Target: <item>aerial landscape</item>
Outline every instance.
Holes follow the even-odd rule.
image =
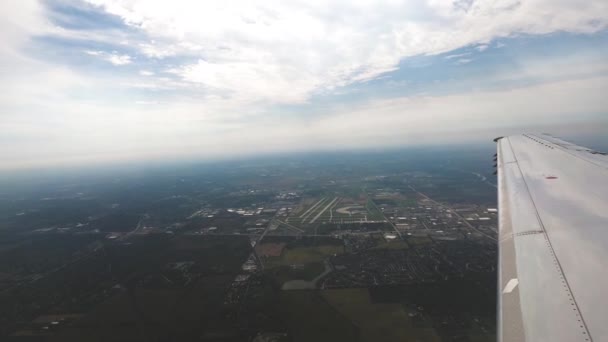
[[[204,341],[375,341],[438,341],[491,341],[495,340],[496,246],[497,213],[492,149],[468,149],[418,149],[377,152],[310,154],[186,166],[153,166],[146,170],[126,167],[99,175],[94,169],[72,177],[69,183],[58,175],[43,177],[25,175],[2,188],[1,199],[0,244],[0,332],[8,340],[91,341],[199,340]]]
[[[608,151],[608,0],[541,0],[24,0],[0,2],[0,310],[0,341],[35,342],[211,342],[476,342],[599,341],[608,339],[608,307],[606,265],[608,258]]]

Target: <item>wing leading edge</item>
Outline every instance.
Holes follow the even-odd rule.
[[[608,156],[549,136],[532,134],[504,137],[497,140],[497,152],[499,216],[499,341],[608,341],[608,231]]]

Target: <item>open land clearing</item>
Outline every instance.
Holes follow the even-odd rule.
[[[263,259],[265,267],[269,267],[285,265],[286,266],[298,265],[316,262],[322,262],[327,258],[336,254],[342,254],[344,251],[344,247],[340,245],[322,245],[318,246],[311,246],[290,248],[288,247],[284,249],[280,256],[276,257],[268,257]]]
[[[325,341],[329,342],[342,341],[357,341],[357,327],[345,316],[330,305],[318,291],[280,291],[278,298],[278,310],[287,327],[294,342]],[[292,308],[298,308],[296,311]]]
[[[328,258],[335,255],[343,254],[345,251],[343,244],[321,244],[317,245],[312,240],[307,242],[295,241],[293,243],[275,242],[265,242],[256,246],[256,252],[267,273],[271,275],[279,286],[283,286],[286,282],[293,282],[285,289],[312,289],[316,288],[316,282],[322,276],[330,272],[331,268],[327,262]]]
[[[434,329],[429,325],[414,323],[401,304],[395,303],[373,303],[370,297],[368,290],[364,288],[354,288],[352,289],[334,289],[322,291],[322,295],[332,307],[349,319],[358,328],[359,336],[359,341],[378,341],[379,336],[382,336],[382,341],[440,341],[439,337],[435,334]]]

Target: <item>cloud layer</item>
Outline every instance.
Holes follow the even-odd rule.
[[[4,20],[0,22],[4,42],[0,47],[0,155],[5,169],[67,163],[175,157],[217,158],[234,155],[314,149],[353,148],[467,140],[502,130],[549,125],[605,122],[607,104],[604,93],[608,83],[608,15],[608,2],[602,0],[578,1],[573,0],[343,1],[266,1],[257,5],[249,1],[124,0],[44,1],[29,0],[0,5]]]
[[[608,26],[608,1],[507,0],[449,1],[444,0],[412,1],[268,1],[256,5],[249,1],[224,2],[220,1],[88,0],[93,4],[123,19],[125,23],[141,30],[157,41],[138,44],[141,51],[148,56],[158,58],[179,55],[196,56],[198,60],[174,70],[183,80],[203,85],[209,91],[247,100],[286,103],[299,103],[307,100],[316,92],[322,92],[348,84],[372,79],[396,68],[402,58],[424,54],[438,54],[477,43],[482,51],[492,39],[522,34],[544,34],[561,31],[584,33],[596,32]]]

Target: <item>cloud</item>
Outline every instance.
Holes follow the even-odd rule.
[[[102,56],[104,53],[101,51],[100,51],[87,50],[83,52],[86,54],[92,56]]]
[[[175,47],[170,44],[165,45],[161,45],[154,43],[139,43],[139,49],[145,56],[153,58],[162,59],[167,57],[176,55],[177,53]]]
[[[359,103],[341,103],[312,110],[305,116],[285,116],[268,112],[249,120],[243,118],[242,107],[227,108],[223,102],[209,99],[203,103],[183,101],[161,102],[142,100],[131,106],[101,107],[89,104],[72,105],[68,107],[57,105],[44,109],[55,118],[44,126],[5,121],[0,127],[0,131],[19,131],[21,137],[33,137],[17,148],[7,145],[0,147],[0,152],[4,157],[3,167],[23,167],[24,159],[29,167],[40,163],[74,163],[115,160],[141,160],[171,158],[221,158],[233,156],[305,150],[329,150],[353,148],[371,148],[384,146],[419,145],[474,141],[518,130],[568,124],[570,133],[579,125],[592,122],[605,127],[607,119],[602,116],[608,104],[604,91],[608,85],[608,76],[574,80],[556,81],[510,89],[472,91],[446,95],[431,94],[383,99],[372,99]],[[47,160],[48,156],[57,156],[55,161]],[[585,114],[580,113],[583,104]]]
[[[408,2],[340,1],[329,3],[312,1],[266,2],[262,5],[206,1],[92,0],[93,9],[114,17],[111,26],[82,24],[76,29],[48,24],[48,9],[33,0],[0,5],[6,20],[0,22],[5,41],[0,47],[0,62],[11,67],[0,69],[0,156],[5,168],[98,161],[180,157],[220,158],[225,156],[297,150],[347,148],[471,140],[471,135],[520,126],[600,120],[608,105],[602,91],[608,87],[608,66],[602,53],[591,56],[577,49],[576,58],[543,55],[539,60],[506,58],[497,61],[453,66],[472,59],[480,61],[491,53],[478,53],[482,46],[499,47],[509,44],[502,52],[518,44],[515,37],[566,31],[582,35],[606,28],[606,1],[529,0],[521,1],[412,1]],[[445,77],[446,69],[434,68],[441,62],[460,71]],[[409,69],[403,61],[423,61]],[[51,50],[41,49],[38,42],[45,41]]]
[[[186,81],[203,85],[212,92],[244,101],[264,101],[274,103],[301,103],[307,100],[307,95],[317,87],[318,80],[307,71],[286,66],[281,67],[270,63],[260,63],[245,61],[240,61],[217,63],[212,63],[200,59],[197,63],[179,68],[174,72]]]
[[[590,33],[606,28],[608,23],[608,3],[601,0],[577,1],[529,0],[518,1],[512,0],[449,1],[445,0],[413,1],[338,1],[329,3],[322,1],[299,2],[272,1],[257,5],[247,1],[236,2],[231,5],[218,1],[87,0],[105,11],[123,19],[125,23],[146,33],[154,41],[138,44],[141,54],[160,59],[172,56],[196,56],[194,63],[178,65],[178,74],[183,80],[202,85],[202,89],[241,100],[283,103],[303,103],[314,94],[357,82],[367,81],[387,72],[393,71],[403,58],[423,54],[439,54],[469,45],[477,45],[478,51],[483,51],[493,39],[521,34],[543,34],[560,31]],[[277,89],[283,89],[288,84],[291,91],[275,97]]]
[[[439,132],[450,132],[465,135],[474,130],[488,129],[494,131],[519,125],[534,126],[550,125],[557,122],[584,121],[604,112],[608,102],[601,90],[608,86],[608,77],[599,77],[592,79],[557,82],[523,87],[509,90],[477,91],[443,96],[429,95],[371,101],[357,108],[334,115],[316,123],[317,130],[331,130],[335,136],[347,135],[351,132],[358,132],[357,139],[367,134],[386,142],[393,139],[400,139],[399,144],[411,143],[413,139],[438,139]],[[576,114],[581,103],[587,103],[587,116]]]
[[[469,52],[465,52],[467,53],[451,54],[444,57],[444,58],[449,60],[451,59],[463,57],[469,56],[472,54]]]
[[[88,55],[98,57],[114,65],[119,66],[130,64],[133,62],[131,56],[124,54],[119,54],[115,52],[109,53],[102,51],[87,50],[83,52]]]
[[[108,56],[107,60],[114,65],[119,65],[117,66],[131,64],[132,62],[131,57],[128,55],[122,55],[112,54]]]
[[[456,64],[466,64],[471,62],[473,60],[469,58],[461,58],[456,61]]]

